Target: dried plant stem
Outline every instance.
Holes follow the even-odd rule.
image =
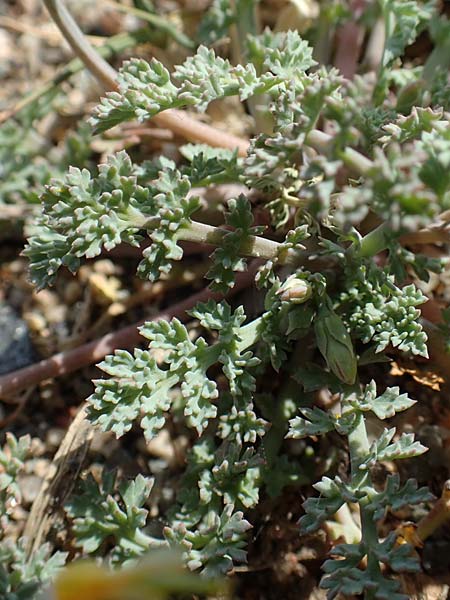
[[[116,86],[116,70],[96,52],[86,39],[84,35],[75,22],[63,2],[56,0],[44,0],[44,3],[50,15],[68,43],[78,56],[99,81],[108,89],[114,89]]]
[[[116,80],[117,72],[90,45],[66,8],[61,0],[43,0],[52,18],[57,25],[75,53],[92,73],[104,86],[108,90],[117,90],[117,84]],[[163,127],[167,128],[191,141],[203,143],[216,147],[238,149],[240,156],[246,156],[248,145],[247,141],[200,122],[181,111],[175,110],[168,110],[153,117],[154,121]]]
[[[71,493],[87,455],[94,432],[94,428],[87,419],[87,406],[85,402],[80,408],[75,418],[70,425],[62,442],[46,474],[38,494],[33,503],[25,528],[24,534],[26,541],[26,549],[28,557],[38,550],[46,539],[49,532],[57,523],[60,527],[63,519],[63,506],[65,501]]]
[[[441,227],[430,227],[417,231],[408,232],[400,237],[400,242],[404,245],[424,244],[447,243],[450,241],[450,229],[447,223]]]
[[[96,363],[118,348],[134,348],[142,339],[137,329],[145,320],[134,324],[68,351],[62,352],[29,366],[0,377],[0,398],[11,396],[23,389],[37,384],[46,379],[69,374],[82,368]],[[222,296],[205,288],[152,317],[147,317],[145,321],[154,321],[176,317],[182,319],[186,319],[186,311],[199,302],[204,302],[211,298],[219,300]],[[254,279],[256,269],[258,265],[254,263],[249,267],[248,271],[237,276],[235,285],[228,295],[233,295],[248,286]]]
[[[416,535],[422,543],[439,528],[445,523],[450,520],[450,480],[447,480],[444,485],[441,497],[427,515],[417,524]]]

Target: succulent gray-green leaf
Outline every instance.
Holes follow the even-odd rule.
[[[26,600],[35,599],[37,594],[41,587],[56,575],[66,562],[67,554],[59,551],[52,554],[50,544],[42,544],[29,558],[26,549],[26,542],[23,537],[16,541],[9,539],[0,542],[0,596],[8,600]]]
[[[306,408],[301,408],[300,411],[305,418],[299,417],[297,416],[289,421],[290,428],[287,437],[294,438],[302,438],[307,436],[322,435],[335,429],[335,421],[331,415],[324,411],[314,406],[312,409]]]
[[[419,321],[420,311],[417,307],[426,301],[424,294],[412,284],[399,289],[394,285],[392,277],[388,276],[382,272],[375,273],[371,267],[361,266],[355,276],[354,280],[341,295],[341,300],[347,310],[349,323],[352,330],[364,343],[372,342],[376,344],[376,352],[382,352],[390,344],[402,351],[417,355],[428,356],[426,344],[427,337]]]
[[[376,385],[373,380],[366,388],[363,398],[359,400],[350,400],[363,411],[370,410],[380,419],[392,418],[397,413],[403,411],[414,405],[416,401],[409,398],[406,393],[401,394],[399,387],[393,387],[387,388],[382,395],[377,396]]]
[[[100,486],[90,475],[82,484],[80,493],[73,495],[66,504],[66,510],[73,522],[73,528],[77,543],[87,554],[95,553],[106,539],[112,537],[115,542],[112,557],[113,561],[123,562],[141,555],[151,547],[152,539],[142,531],[145,526],[148,512],[143,506],[147,501],[153,486],[153,480],[138,475],[135,480],[122,483],[116,491],[116,479],[114,474],[104,474]]]
[[[192,569],[201,569],[205,576],[213,577],[227,573],[235,563],[245,562],[246,558],[245,543],[246,533],[251,527],[250,523],[244,519],[242,511],[235,511],[230,503],[224,509],[222,513],[218,514],[212,511],[206,515],[205,519],[193,530],[188,530],[182,522],[175,523],[171,526],[166,528],[164,533],[169,542],[182,545],[185,549],[184,554],[187,565]]]
[[[379,519],[384,517],[387,508],[394,512],[398,511],[404,508],[404,507],[426,502],[430,502],[434,497],[426,487],[418,488],[417,480],[409,479],[401,486],[399,474],[388,475],[384,490],[376,495],[373,500],[374,518]]]
[[[176,318],[169,323],[165,321],[147,322],[140,330],[142,335],[150,341],[150,348],[158,348],[168,351],[167,361],[170,366],[170,373],[173,383],[181,382],[181,392],[185,405],[184,412],[189,424],[201,433],[206,426],[210,418],[214,418],[217,413],[216,406],[211,402],[218,397],[217,387],[215,382],[206,377],[206,372],[213,363],[215,357],[202,337],[198,338],[195,343],[190,340],[187,330]]]
[[[102,248],[110,250],[123,241],[136,246],[140,239],[138,235],[139,226],[138,217],[151,211],[151,201],[148,190],[136,184],[132,163],[126,153],[124,152],[108,157],[108,162],[99,167],[99,176],[93,179],[88,170],[71,169],[63,181],[53,181],[42,196],[44,213],[39,224],[40,229],[30,239],[24,253],[30,260],[31,278],[39,288],[53,282],[58,268],[63,265],[74,271],[79,267],[81,257],[91,258],[100,254]]]
[[[265,92],[278,82],[277,78],[269,73],[258,76],[252,64],[232,66],[229,61],[216,55],[213,50],[200,46],[195,55],[189,57],[170,74],[160,61],[153,59],[149,63],[142,59],[132,59],[124,63],[117,78],[118,91],[107,93],[95,110],[90,122],[97,132],[102,132],[120,123],[134,118],[143,121],[164,110],[192,106],[203,112],[212,101],[231,95],[239,95],[243,101],[251,95]]]
[[[323,523],[327,519],[334,515],[345,502],[356,502],[357,498],[351,490],[337,477],[333,480],[327,477],[323,477],[321,481],[313,486],[319,492],[320,496],[316,498],[309,498],[304,502],[303,507],[305,511],[305,515],[301,517],[299,523],[302,531],[306,533],[310,533],[318,529]]]
[[[221,438],[235,441],[239,444],[246,443],[255,443],[258,437],[262,438],[270,427],[269,423],[256,415],[254,411],[249,408],[245,410],[239,410],[233,405],[230,411],[220,417],[220,422],[218,428],[218,432]]]
[[[141,419],[141,424],[148,439],[152,439],[165,423],[165,414],[171,403],[169,390],[178,380],[158,367],[155,360],[148,351],[136,349],[133,355],[125,351],[117,350],[114,355],[107,357],[99,366],[111,378],[95,380],[95,392],[88,398],[89,416],[92,422],[99,425],[104,431],[113,431],[118,438],[130,430],[135,420]]]
[[[411,433],[403,433],[396,442],[390,443],[395,435],[395,428],[392,429],[384,431],[375,444],[374,451],[379,461],[390,461],[418,456],[427,451],[427,448],[419,442],[414,440],[415,436]]]

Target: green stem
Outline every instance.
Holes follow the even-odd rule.
[[[380,565],[376,556],[370,549],[379,544],[376,522],[374,518],[374,511],[360,504],[361,516],[361,524],[362,538],[367,549],[367,566],[366,571],[371,577],[372,581],[376,581],[380,579],[382,575]],[[365,594],[365,600],[372,600],[375,596],[375,590],[368,590]]]
[[[270,430],[266,434],[263,441],[264,450],[266,463],[269,469],[273,466],[274,462],[278,455],[288,429],[288,421],[296,414],[299,404],[298,400],[302,393],[299,389],[299,384],[293,380],[289,375],[279,394],[279,397],[274,400],[273,413],[270,420],[271,424]]]
[[[280,252],[281,244],[275,241],[260,237],[250,235],[243,240],[240,249],[240,253],[244,256],[249,256],[268,260],[278,258],[280,263],[293,265],[297,264],[300,258],[296,251],[290,249],[285,252]],[[188,241],[203,244],[209,244],[215,246],[223,246],[225,237],[231,232],[227,230],[207,224],[194,221],[191,221],[188,227],[180,229],[178,233],[178,239],[182,241]],[[147,220],[135,219],[132,224],[137,227],[149,230],[156,229],[160,222],[159,216]]]
[[[379,63],[377,71],[376,83],[373,89],[372,97],[375,104],[377,106],[381,105],[385,99],[386,90],[385,89],[386,84],[385,79],[387,42],[391,38],[395,28],[395,15],[385,2],[378,2],[381,8],[379,20],[380,36],[383,41],[382,48],[379,49]]]
[[[388,240],[386,234],[388,231],[388,223],[383,223],[363,237],[360,243],[360,247],[354,252],[354,256],[358,258],[369,258],[374,256],[388,247]]]
[[[348,436],[351,465],[351,484],[353,489],[362,489],[371,485],[371,478],[369,469],[366,467],[360,468],[366,462],[370,447],[365,424],[364,413],[360,412],[356,419],[356,424]],[[377,528],[373,509],[368,506],[370,499],[365,495],[359,503],[360,510],[362,539],[367,551],[367,572],[371,574],[374,581],[379,580],[381,576],[381,570],[377,557],[370,549],[379,544]],[[374,597],[374,591],[367,591],[365,595],[365,600],[372,600]]]
[[[328,65],[331,52],[332,42],[334,31],[328,12],[322,4],[319,18],[316,39],[314,45],[313,58],[321,65]]]
[[[344,163],[360,175],[366,175],[373,167],[373,162],[369,159],[359,152],[351,148],[346,148],[341,154],[341,158]],[[308,134],[304,143],[317,151],[327,155],[332,147],[333,137],[320,130],[311,130]]]
[[[236,24],[238,32],[242,58],[246,58],[245,40],[246,42],[247,35],[256,35],[259,30],[256,1],[254,0],[236,0]],[[245,62],[240,63],[245,65]]]
[[[232,37],[233,59],[235,64],[246,64],[248,61],[248,54],[246,45],[246,41],[249,35],[257,35],[260,30],[260,25],[258,17],[256,0],[235,0],[235,6],[236,24],[232,31]],[[266,93],[258,96],[251,96],[247,99],[246,103],[255,123],[255,127],[258,132],[269,133],[273,132],[273,121],[268,109],[269,97]]]
[[[365,426],[365,420],[362,412],[360,412],[356,418],[356,424],[348,436],[351,462],[351,475],[352,481],[361,481],[361,475],[366,480],[370,477],[366,469],[361,470],[360,466],[365,463],[370,447]]]
[[[234,64],[247,64],[247,53],[246,42],[248,34],[255,35],[257,31],[256,6],[254,0],[232,0],[235,24],[231,28],[231,47]]]
[[[349,147],[348,147],[342,152],[341,157],[345,165],[349,167],[361,175],[366,175],[373,167],[373,162],[369,159],[359,152]]]
[[[278,396],[271,405],[268,419],[271,423],[270,429],[264,437],[264,448],[267,465],[270,470],[279,453],[288,430],[288,422],[297,413],[299,406],[305,406],[305,395],[301,389],[300,385],[293,378],[297,371],[299,366],[303,364],[311,358],[312,350],[311,346],[302,339],[296,343],[291,354],[287,368],[285,369],[287,377],[281,386]]]
[[[191,228],[184,230],[180,233],[186,241],[190,241],[211,244],[217,246],[222,246],[225,237],[231,232],[206,224],[192,221]],[[251,256],[257,258],[271,259],[277,257],[280,246],[278,242],[257,236],[248,236],[243,242],[240,248],[241,253],[246,256]],[[287,263],[291,262],[295,253],[291,253],[286,260]]]
[[[447,73],[450,66],[450,39],[447,39],[442,42],[437,44],[429,56],[424,66],[421,77],[429,87],[437,72]]]
[[[237,345],[240,352],[244,351],[251,346],[257,342],[259,338],[259,331],[262,320],[262,317],[259,317],[240,328],[239,333],[240,340]]]

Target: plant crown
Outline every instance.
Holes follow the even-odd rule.
[[[146,533],[147,503],[153,482],[141,476],[116,488],[114,476],[106,474],[101,484],[87,478],[83,494],[70,499],[67,509],[79,544],[85,554],[98,553],[107,539],[113,564],[132,561],[154,545],[182,545],[186,564],[209,575],[223,574],[245,560],[251,509],[257,506],[263,494],[280,494],[283,486],[309,482],[317,492],[306,500],[298,531],[315,532],[347,502],[360,508],[361,539],[333,547],[321,581],[331,599],[344,594],[394,600],[406,599],[394,574],[420,568],[410,545],[397,545],[395,532],[383,538],[378,527],[387,512],[430,500],[430,493],[412,480],[401,482],[397,474],[388,474],[382,487],[371,478],[374,464],[418,456],[427,450],[411,433],[399,433],[385,422],[415,403],[396,387],[384,388],[367,378],[367,366],[384,361],[394,351],[427,358],[427,336],[420,319],[420,307],[427,299],[414,282],[440,270],[443,262],[412,251],[402,242],[402,236],[434,225],[450,206],[450,85],[428,64],[409,69],[400,62],[406,48],[426,28],[436,44],[429,61],[442,61],[450,27],[444,18],[436,18],[434,2],[379,0],[377,16],[385,21],[386,41],[375,84],[368,73],[346,81],[336,69],[317,65],[312,46],[295,31],[247,35],[244,64],[232,64],[204,44],[171,72],[158,60],[131,59],[122,65],[116,91],[105,94],[90,121],[97,134],[130,120],[144,121],[165,110],[187,108],[205,112],[210,103],[232,95],[249,104],[258,96],[265,105],[269,130],[252,137],[246,158],[232,151],[191,144],[182,146],[180,164],[164,156],[136,165],[125,151],[112,154],[96,170],[71,166],[64,176],[53,180],[41,196],[42,210],[26,246],[32,280],[39,289],[53,283],[61,266],[75,273],[83,262],[125,243],[139,248],[145,237],[150,239],[137,268],[138,276],[153,282],[168,275],[175,262],[183,259],[183,242],[214,245],[207,277],[213,291],[225,294],[236,284],[236,274],[258,264],[256,280],[264,304],[257,317],[247,316],[243,305],[210,300],[189,311],[186,324],[179,320],[147,322],[140,328],[143,347],[130,352],[118,350],[99,365],[104,373],[88,400],[91,423],[120,437],[138,425],[149,442],[172,420],[184,424],[194,442],[188,455],[182,484],[161,538]],[[346,475],[329,472],[315,484],[307,454],[294,461],[284,440],[336,435],[347,439],[351,466]],[[210,225],[197,188],[231,182],[243,184],[249,191],[228,200],[223,227]],[[203,23],[199,37],[205,44],[220,40],[236,18],[232,2],[215,0]],[[339,412],[319,408],[314,401],[316,392],[325,388],[338,400]],[[290,382],[276,393],[266,388],[266,372],[277,372]],[[1,480],[3,506],[16,491],[10,469]],[[262,206],[270,213],[270,229],[255,222],[254,205]],[[376,440],[368,435],[368,423],[378,420],[386,424]],[[17,550],[4,550],[2,565],[18,562]]]

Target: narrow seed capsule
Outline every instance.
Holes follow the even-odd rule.
[[[315,331],[318,348],[325,359],[330,370],[343,382],[351,385],[355,382],[357,370],[357,362],[350,336],[341,318],[331,309],[324,305],[320,309],[315,322]]]
[[[305,302],[312,296],[312,289],[310,284],[305,280],[300,278],[294,274],[287,278],[283,284],[277,292],[282,301],[290,302],[296,304],[300,304]]]

